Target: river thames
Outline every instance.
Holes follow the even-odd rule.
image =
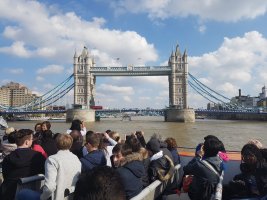
[[[245,121],[214,120],[197,120],[193,123],[164,122],[163,117],[132,117],[132,121],[121,121],[121,118],[113,118],[103,119],[99,122],[85,123],[87,130],[92,130],[98,132],[103,132],[108,129],[110,129],[119,132],[123,139],[127,133],[128,134],[140,130],[144,131],[146,140],[154,133],[162,134],[163,138],[172,137],[176,139],[178,146],[195,147],[199,142],[203,142],[204,136],[211,134],[215,135],[222,140],[227,150],[241,150],[242,146],[250,139],[259,139],[266,148],[267,136],[266,132],[267,128],[267,122]],[[63,121],[50,121],[52,125],[51,129],[54,133],[61,132],[63,133],[70,128],[70,123],[66,123]],[[32,129],[37,121],[22,121],[18,122],[9,122],[9,126],[19,129],[24,128],[28,128]]]

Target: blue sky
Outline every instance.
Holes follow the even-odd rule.
[[[64,80],[72,73],[72,61],[75,50],[80,54],[84,45],[96,59],[96,66],[147,65],[166,65],[172,50],[178,43],[182,52],[187,48],[189,59],[189,71],[202,82],[228,97],[238,95],[238,89],[241,88],[244,95],[257,96],[261,91],[261,87],[267,83],[267,2],[263,0],[213,0],[119,0],[115,1],[103,0],[56,0],[41,0],[37,1],[23,0],[0,0],[0,86],[10,81],[22,83],[38,94],[42,94],[51,89]],[[97,78],[96,97],[96,103],[108,107],[148,107],[161,108],[168,105],[168,82],[167,77],[111,77]],[[196,108],[205,106],[208,102],[189,88],[189,106]],[[69,93],[67,98],[60,103],[73,103],[73,93]],[[119,56],[120,60],[116,60]]]

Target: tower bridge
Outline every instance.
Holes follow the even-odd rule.
[[[200,115],[215,116],[216,118],[231,119],[242,119],[240,118],[248,119],[257,118],[253,116],[264,116],[258,119],[262,120],[263,118],[267,120],[267,114],[252,111],[243,113],[248,109],[239,106],[235,103],[231,103],[229,98],[228,98],[202,83],[196,78],[188,72],[187,52],[180,53],[179,47],[177,44],[175,51],[172,51],[168,61],[168,65],[164,66],[135,66],[131,65],[127,66],[96,66],[93,56],[91,56],[85,46],[80,55],[75,52],[73,59],[73,74],[54,88],[43,95],[33,100],[25,105],[14,107],[10,107],[6,105],[0,105],[0,115],[13,114],[57,113],[62,113],[66,112],[66,120],[71,121],[76,118],[78,118],[84,121],[95,121],[95,112],[111,112],[107,110],[99,111],[95,111],[89,108],[95,105],[95,89],[97,77],[104,76],[168,76],[169,86],[169,107],[164,109],[165,117],[165,121],[170,121],[191,122],[195,121],[195,113]],[[228,111],[221,111],[198,110],[188,109],[187,95],[188,91],[188,84],[200,95],[209,101],[215,104],[218,102]],[[44,110],[46,108],[63,97],[65,95],[74,88],[74,104],[73,109],[67,110],[54,111]]]
[[[173,50],[169,59],[168,66],[123,66],[121,67],[117,66],[113,67],[109,66],[104,67],[100,66],[100,67],[95,66],[95,62],[93,56],[90,55],[88,50],[85,46],[80,56],[75,52],[73,59],[74,65],[74,106],[76,109],[72,109],[67,112],[67,121],[70,121],[74,118],[83,118],[84,121],[94,121],[94,111],[90,110],[90,106],[95,106],[95,93],[96,77],[99,76],[168,76],[169,84],[169,109],[166,108],[165,121],[171,121],[192,122],[195,120],[194,109],[188,109],[187,97],[188,87],[188,69],[187,54],[186,49],[182,55],[178,44],[174,52]],[[83,109],[79,110],[78,107]],[[87,118],[83,117],[87,115]]]

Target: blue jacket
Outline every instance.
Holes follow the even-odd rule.
[[[141,192],[143,188],[147,186],[147,183],[144,181],[147,174],[145,170],[143,162],[140,160],[138,160],[138,156],[137,153],[132,153],[131,155],[127,155],[126,158],[126,162],[123,166],[118,168],[117,171],[119,174],[126,193],[126,199],[129,199],[135,196]]]
[[[82,164],[82,172],[89,170],[90,170],[95,167],[100,166],[105,166],[107,162],[106,159],[104,152],[100,150],[95,150],[82,157],[80,160]]]

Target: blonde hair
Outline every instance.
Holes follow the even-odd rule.
[[[10,128],[6,128],[5,133],[6,134],[8,135],[9,134],[15,131],[16,130],[12,127],[8,127]]]
[[[260,149],[264,148],[263,147],[262,143],[258,140],[256,139],[252,139],[250,140],[249,140],[247,144],[253,144],[259,148]]]
[[[58,150],[69,150],[71,147],[73,142],[73,138],[68,134],[62,134],[60,133],[56,138],[56,143]]]

